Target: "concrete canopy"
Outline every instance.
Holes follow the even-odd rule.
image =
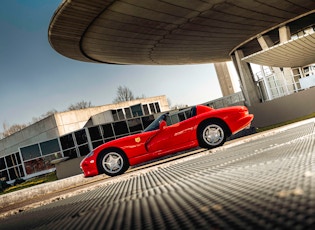
[[[294,39],[289,41],[282,44],[277,45],[270,48],[251,55],[242,59],[245,61],[261,65],[279,67],[298,67],[305,66],[311,64],[315,62],[315,33],[307,34],[300,38]]]
[[[61,54],[72,59],[89,62],[124,64],[146,64],[150,65],[208,63],[219,62],[231,60],[230,53],[248,41],[252,40],[260,34],[268,31],[292,19],[315,9],[315,1],[309,0],[284,0],[280,1],[274,0],[267,1],[257,0],[213,0],[209,1],[195,0],[188,1],[182,0],[77,0],[65,0],[56,11],[49,26],[49,40],[52,47]],[[257,46],[253,46],[252,50],[247,47],[249,53],[257,52]]]

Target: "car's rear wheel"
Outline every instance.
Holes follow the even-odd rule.
[[[115,149],[110,149],[103,151],[100,155],[98,162],[98,165],[100,172],[104,173],[110,176],[114,176],[122,174],[129,168],[129,163],[127,158],[125,154],[121,150]]]
[[[227,136],[227,130],[226,126],[223,122],[215,120],[211,121],[210,119],[209,121],[203,122],[198,129],[198,134],[197,132],[198,138],[199,146],[203,148],[207,148],[209,149],[221,146],[225,143]]]

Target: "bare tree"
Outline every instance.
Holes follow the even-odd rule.
[[[28,126],[24,124],[15,124],[9,127],[8,126],[6,123],[3,123],[3,130],[4,130],[2,134],[3,137],[5,138],[25,128],[26,127]]]
[[[142,99],[147,97],[143,94],[141,96],[137,96],[135,99]]]
[[[117,89],[117,93],[116,97],[113,101],[113,103],[117,103],[121,102],[134,100],[135,98],[132,92],[128,87],[124,86],[119,86]]]
[[[89,108],[93,106],[91,103],[92,102],[81,101],[74,104],[72,104],[68,107],[67,111],[77,110],[82,109]]]
[[[56,109],[53,109],[47,112],[40,117],[45,118],[58,112]]]
[[[39,121],[59,111],[53,109],[38,117],[33,117],[31,122],[27,124],[15,124],[11,126],[5,123],[3,123],[3,130],[5,130],[1,133],[0,134],[0,138],[5,138],[23,129],[29,125],[30,125]],[[92,106],[91,102],[81,101],[75,104],[71,104],[66,111],[77,110],[92,107]]]
[[[39,117],[34,117],[32,118],[32,122],[30,124],[36,123],[37,122],[49,116],[58,112],[56,109],[53,109],[49,111],[44,114],[43,114]]]

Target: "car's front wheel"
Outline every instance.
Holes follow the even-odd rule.
[[[110,176],[114,176],[122,174],[129,168],[129,163],[127,158],[125,154],[121,150],[115,149],[108,149],[110,150],[106,150],[101,153],[98,161],[98,165],[100,172],[104,173]]]
[[[223,122],[214,120],[215,121],[207,121],[202,123],[198,129],[198,134],[197,132],[198,138],[199,146],[203,148],[207,148],[209,149],[221,146],[225,143],[227,136],[227,130],[226,126]]]

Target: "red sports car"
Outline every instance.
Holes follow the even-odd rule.
[[[141,133],[128,136],[105,143],[96,148],[83,159],[80,166],[86,177],[93,176],[104,173],[110,176],[115,176],[124,173],[130,166],[135,165],[170,154],[199,146],[203,148],[214,148],[223,145],[227,137],[240,131],[250,125],[253,119],[253,115],[249,113],[246,107],[242,106],[236,106],[220,109],[214,109],[200,104],[189,109],[178,112],[174,114],[170,113],[166,113],[160,116],[155,120]]]

